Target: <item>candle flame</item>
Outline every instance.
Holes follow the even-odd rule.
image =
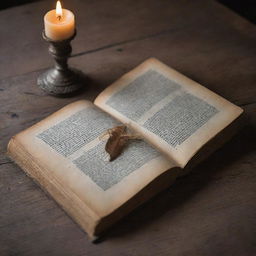
[[[62,9],[60,1],[57,1],[56,6],[56,17],[60,20],[62,16]]]

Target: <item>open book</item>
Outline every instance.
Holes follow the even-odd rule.
[[[117,220],[148,199],[171,184],[177,176],[182,175],[189,170],[191,166],[221,145],[235,131],[242,109],[174,70],[155,59],[151,58],[123,76],[100,94],[93,103],[83,100],[68,105],[35,125],[13,137],[8,146],[8,153],[23,170],[41,185],[91,237],[96,237]],[[105,142],[99,138],[105,131],[123,123],[128,124],[135,133],[139,134],[144,140],[131,140],[120,156],[112,162],[107,161],[105,150]]]

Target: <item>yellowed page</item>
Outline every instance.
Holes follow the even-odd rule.
[[[145,139],[161,151],[167,155],[170,159],[174,159],[180,167],[184,167],[191,158],[202,146],[232,122],[241,114],[243,110],[199,84],[167,66],[156,59],[151,58],[143,63],[133,70],[122,77],[102,92],[95,100],[95,104],[122,122],[130,124],[132,128],[143,135]]]
[[[79,101],[65,107],[37,124],[17,135],[15,139],[21,144],[46,171],[49,179],[53,178],[65,187],[66,186],[86,204],[92,211],[92,215],[102,217],[107,215],[127,201],[158,176],[176,165],[173,163],[142,140],[131,142],[122,155],[112,162],[108,162],[104,147],[105,142],[98,139],[103,131],[120,123],[109,115],[102,111],[89,101]]]

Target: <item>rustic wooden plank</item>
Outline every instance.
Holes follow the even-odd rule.
[[[146,59],[150,57],[155,57],[194,80],[237,104],[245,104],[255,102],[256,98],[255,87],[256,78],[254,66],[256,65],[256,60],[254,57],[256,54],[256,40],[247,36],[243,36],[235,30],[228,28],[220,28],[219,30],[215,29],[215,33],[209,33],[209,30],[200,31],[192,29],[186,29],[158,36],[124,44],[89,54],[86,54],[72,59],[71,63],[78,68],[80,67],[83,71],[87,73],[90,77],[104,88],[111,83],[118,77],[127,72]]]
[[[7,42],[1,40],[0,55],[1,60],[0,76],[13,76],[0,80],[0,153],[0,255],[124,255],[181,255],[185,254],[200,255],[255,255],[255,217],[256,212],[255,201],[255,165],[256,161],[255,143],[256,111],[255,96],[255,27],[212,1],[146,1],[120,1],[84,2],[75,0],[72,7],[78,14],[81,37],[74,42],[75,53],[83,53],[70,60],[72,65],[83,70],[92,78],[93,82],[87,92],[70,99],[59,99],[47,96],[37,88],[35,80],[41,71],[33,71],[50,65],[50,58],[40,49],[46,49],[39,37],[34,36],[40,29],[42,7],[48,8],[48,1],[11,9],[0,14],[0,22],[14,16],[8,30],[1,25]],[[86,236],[56,204],[43,193],[29,178],[4,155],[7,142],[11,136],[39,121],[44,117],[70,102],[83,98],[92,100],[102,89],[145,59],[154,56],[237,104],[244,106],[252,122],[230,142],[194,170],[192,174],[177,181],[169,190],[165,191],[137,210],[111,229],[104,243],[93,245],[88,241]],[[15,41],[16,35],[21,28],[32,28],[23,33],[27,40]],[[91,10],[84,12],[89,5]],[[17,75],[25,72],[31,72],[23,75]]]
[[[223,41],[223,36],[226,38],[225,43],[232,42],[232,37],[227,41],[228,36],[223,32],[235,32],[241,36],[255,39],[256,35],[255,27],[251,24],[232,13],[224,7],[214,1],[207,1],[203,0],[193,1],[186,0],[174,1],[164,1],[146,0],[133,1],[127,0],[117,1],[113,0],[95,1],[83,1],[75,0],[64,2],[64,6],[73,10],[76,14],[78,35],[73,43],[74,49],[74,53],[77,54],[95,50],[113,45],[117,45],[123,42],[137,40],[143,38],[154,37],[160,34],[170,33],[171,34],[175,31],[183,31],[185,35],[187,29],[194,30],[200,37],[200,31],[208,35],[213,40],[212,45],[217,41]],[[41,33],[43,26],[43,16],[46,11],[54,7],[54,1],[46,0],[1,11],[0,19],[0,23],[5,24],[8,19],[8,26],[4,25],[0,27],[0,33],[3,39],[0,43],[0,77],[6,77],[33,71],[45,68],[53,62],[47,53],[47,44],[41,39]],[[194,54],[191,51],[189,55]]]

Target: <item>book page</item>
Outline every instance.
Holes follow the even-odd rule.
[[[156,147],[171,158],[175,159],[179,166],[184,167],[187,163],[200,148],[223,129],[238,117],[242,113],[242,109],[238,107],[204,87],[165,65],[155,59],[150,59],[119,79],[119,80],[102,92],[95,100],[95,104],[109,113],[122,122],[130,124],[131,127],[144,136],[146,140]]]
[[[65,107],[47,118],[16,136],[16,138],[19,142],[37,162],[43,166],[48,179],[54,179],[63,186],[67,186],[76,195],[98,216],[105,216],[120,206],[125,202],[132,197],[163,172],[175,166],[175,164],[162,155],[162,154],[143,140],[132,140],[117,159],[111,162],[108,161],[108,156],[105,150],[106,141],[101,140],[99,137],[109,129],[121,123],[100,109],[90,102],[84,101],[79,101]]]

